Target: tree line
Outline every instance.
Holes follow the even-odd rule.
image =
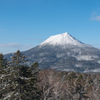
[[[3,54],[0,54],[0,100],[100,100],[100,74],[83,73],[62,71],[58,71],[51,69],[40,70],[37,62],[34,63],[30,66],[28,66],[24,63],[27,62],[27,58],[18,50],[12,57],[12,60],[8,62],[6,58],[4,58]]]

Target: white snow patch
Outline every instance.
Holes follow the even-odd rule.
[[[60,69],[63,71],[76,71],[73,69]]]
[[[91,56],[89,55],[82,55],[77,57],[76,56],[77,60],[93,60]]]
[[[76,57],[78,61],[79,60],[93,60],[100,57],[96,56],[97,55],[80,55]]]
[[[85,70],[84,73],[91,72],[100,72],[100,68],[96,68],[98,69],[90,70]]]
[[[43,53],[38,54],[41,56],[42,56],[45,54]]]
[[[61,54],[57,54],[56,57],[59,58],[64,56],[66,54],[63,53]]]
[[[95,55],[90,56],[94,59],[99,58],[99,56]]]
[[[100,60],[98,61],[96,62],[100,64]]]
[[[41,59],[40,58],[39,63],[40,63],[46,59],[45,57]]]
[[[42,56],[48,54],[47,52],[42,52],[44,53],[39,53],[39,56]]]
[[[79,64],[74,65],[77,67],[83,67],[81,66],[83,65]]]

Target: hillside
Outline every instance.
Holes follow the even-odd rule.
[[[67,71],[84,72],[100,72],[100,50],[89,45],[83,43],[79,41],[72,36],[66,32],[61,34],[60,34],[53,36],[52,36],[39,45],[29,50],[22,52],[25,56],[27,56],[28,61],[27,64],[30,65],[34,62],[38,62],[41,69],[50,68],[62,71]],[[10,56],[12,56],[12,54],[8,54],[4,56],[6,57],[4,58],[10,59]]]

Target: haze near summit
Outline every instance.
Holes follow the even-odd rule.
[[[100,48],[100,38],[99,40],[100,34],[100,0],[53,0],[19,0],[21,1],[17,0],[16,1],[12,0],[8,1],[9,0],[1,0],[0,3],[0,52],[4,53],[4,54],[8,53],[15,52],[19,49],[19,50],[24,51],[34,47],[40,44],[49,37],[52,36],[66,32],[66,31],[74,37],[83,42],[84,43],[89,44],[96,47],[96,48]]]

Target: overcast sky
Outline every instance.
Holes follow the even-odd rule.
[[[85,43],[89,44],[98,48],[100,48],[100,0],[0,0],[0,52],[2,52],[4,54],[12,52],[16,52],[18,49],[22,51],[27,50],[34,47],[39,44],[52,35],[60,34],[66,32],[67,32],[77,39],[84,43]]]

